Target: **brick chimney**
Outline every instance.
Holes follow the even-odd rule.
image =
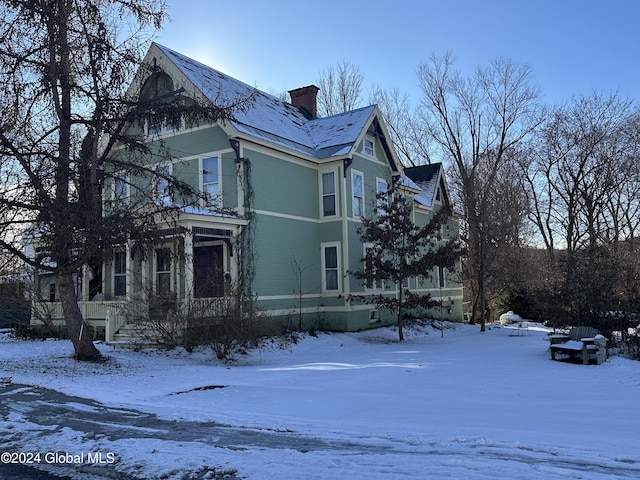
[[[317,117],[317,103],[316,99],[319,88],[314,85],[307,86],[292,90],[288,92],[291,98],[291,104],[301,109],[307,118],[312,119]]]

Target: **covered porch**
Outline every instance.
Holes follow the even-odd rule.
[[[107,343],[113,342],[119,331],[129,323],[158,313],[157,300],[171,298],[173,309],[182,312],[200,311],[205,316],[214,317],[228,304],[227,285],[238,280],[239,236],[247,223],[244,219],[211,214],[207,212],[193,211],[182,212],[176,224],[161,226],[161,240],[150,247],[143,247],[132,240],[114,250],[113,255],[100,266],[92,269],[85,266],[76,276],[76,289],[79,308],[86,323],[94,329],[96,338],[104,338]],[[57,298],[57,289],[54,276],[41,277],[38,283],[40,291],[32,301],[31,325],[45,324],[64,327],[64,317],[61,304]]]

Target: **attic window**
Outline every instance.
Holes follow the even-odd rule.
[[[368,139],[365,138],[364,141],[363,151],[366,155],[370,156],[374,156],[374,145],[372,141]]]
[[[149,136],[159,135],[173,132],[182,128],[182,119],[180,115],[156,114],[152,114],[147,117],[146,128],[148,137]]]

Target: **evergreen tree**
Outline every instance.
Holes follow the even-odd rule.
[[[412,199],[397,192],[390,195],[383,193],[378,195],[378,204],[377,215],[372,218],[363,218],[361,227],[357,230],[363,244],[372,244],[371,248],[367,249],[362,270],[351,272],[356,278],[364,280],[364,285],[370,287],[380,283],[389,282],[397,286],[397,294],[382,293],[367,295],[353,295],[352,298],[359,299],[375,304],[378,308],[396,310],[399,333],[399,340],[403,342],[403,315],[409,311],[418,312],[436,307],[441,304],[428,293],[415,293],[403,286],[403,281],[410,278],[415,278],[419,281],[429,278],[436,269],[452,270],[460,257],[461,252],[459,243],[456,238],[446,240],[441,237],[442,227],[450,218],[452,212],[447,208],[443,207],[436,211],[425,225],[419,226],[414,223],[412,216]]]

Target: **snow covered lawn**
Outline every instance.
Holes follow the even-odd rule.
[[[336,448],[294,447],[286,443],[270,446],[249,442],[231,445],[220,442],[147,439],[135,442],[91,437],[91,451],[112,452],[116,457],[115,468],[122,476],[177,479],[206,465],[222,470],[237,470],[236,477],[250,479],[414,479],[418,478],[601,479],[640,478],[640,362],[614,357],[599,367],[551,361],[544,327],[532,325],[525,335],[510,336],[510,327],[494,327],[482,334],[476,326],[458,325],[444,333],[424,328],[408,328],[405,342],[399,344],[393,327],[358,333],[305,335],[298,343],[283,349],[274,346],[238,356],[234,362],[223,364],[207,349],[190,354],[181,350],[133,352],[98,345],[109,361],[97,364],[73,363],[69,341],[19,341],[0,333],[0,377],[12,377],[14,384],[39,385],[69,394],[94,399],[112,408],[132,408],[157,414],[160,418],[199,422],[213,421],[237,427],[321,441]],[[80,453],[85,436],[69,427],[45,441],[17,410],[0,419],[0,438],[12,438],[0,450],[36,451],[51,450]]]

